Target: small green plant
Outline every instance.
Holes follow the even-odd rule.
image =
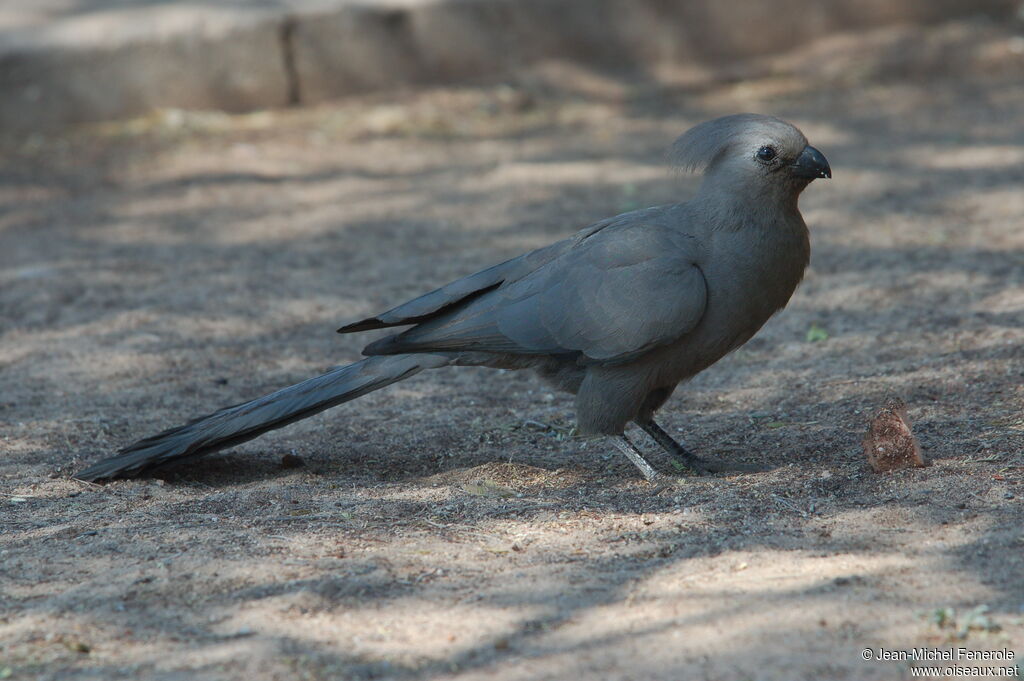
[[[812,343],[826,341],[829,337],[829,333],[822,327],[816,323],[812,323],[806,334],[806,341]]]

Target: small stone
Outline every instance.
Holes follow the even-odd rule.
[[[281,467],[287,469],[292,469],[304,466],[304,460],[300,457],[294,454],[289,453],[282,456],[281,463]]]
[[[1010,500],[1015,498],[1015,494],[1008,492],[1004,494],[1004,498]]]

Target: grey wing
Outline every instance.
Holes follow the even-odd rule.
[[[488,291],[469,302],[430,319],[405,332],[373,343],[365,350],[365,354],[391,354],[404,352],[465,351],[519,354],[579,355],[582,360],[610,364],[626,362],[656,347],[672,342],[693,329],[703,316],[707,297],[706,283],[694,257],[696,246],[693,239],[670,229],[653,225],[633,224],[626,229],[607,230],[584,241],[520,279]]]
[[[516,280],[554,259],[571,248],[576,239],[568,239],[531,252],[455,281],[445,286],[411,300],[383,313],[340,327],[338,333],[349,333],[398,326],[416,324],[427,320],[453,306],[465,303],[507,282]]]

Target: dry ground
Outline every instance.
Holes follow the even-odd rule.
[[[62,139],[7,140],[0,165],[0,437],[0,679],[878,679],[905,678],[909,664],[861,660],[861,649],[944,645],[1023,650],[1024,336],[1024,42],[1005,27],[968,23],[830,41],[774,62],[738,68],[725,83],[696,72],[614,77],[549,64],[508,85],[370,98],[309,111],[243,116],[163,114]],[[335,327],[626,209],[685,198],[696,182],[664,171],[663,150],[675,135],[697,121],[740,109],[770,112],[795,121],[831,161],[836,179],[812,184],[801,201],[815,248],[811,269],[791,304],[755,340],[677,393],[662,418],[707,457],[768,463],[770,472],[647,485],[613,449],[569,438],[572,403],[527,375],[463,369],[430,373],[166,476],[93,487],[67,475],[137,437],[354,359],[367,338],[336,336]],[[868,471],[859,444],[869,416],[891,393],[904,397],[932,466],[882,475]],[[306,462],[300,469],[280,466],[290,451]]]

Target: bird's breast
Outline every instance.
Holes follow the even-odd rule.
[[[787,304],[802,278],[809,259],[809,246],[805,229],[777,232],[754,238],[742,232],[716,235],[704,261],[700,264],[707,286],[707,302],[704,316],[695,331],[684,338],[676,349],[680,363],[679,372],[685,375],[692,375],[712,364],[745,343],[778,311]]]

